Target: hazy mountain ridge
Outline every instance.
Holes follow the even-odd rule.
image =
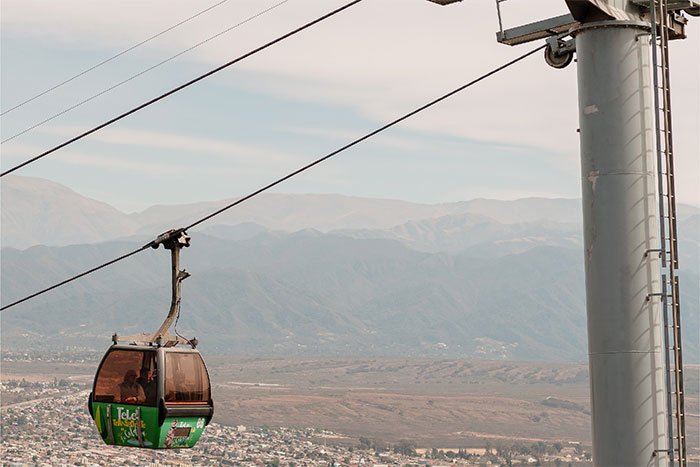
[[[245,212],[191,232],[194,246],[183,251],[182,265],[194,274],[184,283],[183,316],[178,330],[198,337],[206,348],[241,355],[437,355],[535,359],[586,359],[586,337],[580,214],[580,201],[534,199],[511,201],[478,200],[440,205],[425,205],[389,200],[371,200],[333,195],[271,195]],[[169,305],[169,256],[162,250],[150,250],[3,313],[2,330],[3,346],[21,345],[27,338],[34,345],[71,345],[100,347],[108,344],[112,331],[129,334],[157,327]],[[61,230],[63,221],[84,213],[81,203],[115,217],[107,234],[127,237],[117,241],[60,247],[33,246],[24,250],[2,248],[2,300],[4,304],[121,255],[144,244],[153,234],[188,222],[226,203],[155,207],[131,216],[49,184],[55,195],[50,208],[60,210],[63,197],[76,213],[63,216],[57,210],[45,223],[47,229]],[[697,208],[684,206],[679,218],[685,359],[699,361],[698,281],[700,216]],[[26,222],[5,227],[6,206],[21,206],[22,190],[11,193],[14,200],[5,199],[6,187],[3,183],[3,247],[7,238],[27,238],[21,228],[32,228],[42,211],[27,205]],[[97,234],[88,223],[84,237],[94,239]]]
[[[515,271],[527,270],[520,284],[509,282],[498,263],[489,264],[466,257],[422,253],[410,250],[396,242],[383,240],[359,240],[310,232],[293,235],[264,235],[243,241],[221,241],[195,237],[198,247],[185,250],[182,262],[195,274],[185,282],[180,332],[195,333],[205,345],[220,351],[246,355],[283,354],[339,355],[343,354],[418,355],[433,354],[472,355],[485,339],[518,347],[519,355],[544,358],[550,346],[540,344],[535,325],[526,325],[535,297],[528,298],[533,278],[540,276],[536,262],[524,258]],[[78,290],[65,291],[52,298],[3,313],[3,343],[21,342],[16,330],[57,342],[86,343],[98,337],[105,343],[112,332],[129,333],[155,327],[166,312],[169,300],[167,263],[149,254],[135,267],[124,268],[106,277],[95,276]],[[61,263],[66,253],[62,247],[50,255],[29,249],[3,261],[3,274],[20,269],[34,270],[37,262]],[[573,358],[585,355],[577,351],[585,340],[583,323],[567,327],[568,344],[559,354]],[[573,318],[581,304],[569,302],[550,298],[551,306]],[[541,261],[548,265],[560,262],[562,255],[574,257],[577,253],[550,250]],[[551,274],[550,285],[564,280],[556,267],[545,266],[545,275]],[[3,297],[15,297],[20,283],[3,283]],[[512,302],[497,289],[507,283],[518,302]],[[92,246],[68,247],[73,258],[80,257],[79,248],[91,254]],[[523,324],[514,333],[509,323],[520,314]],[[520,260],[502,259],[509,267]],[[570,286],[561,285],[552,287],[563,291]],[[536,286],[532,293],[545,293]],[[570,282],[577,282],[574,271]]]
[[[412,221],[386,229],[356,229],[336,230],[331,233],[357,238],[379,238],[396,240],[413,249],[429,252],[460,252],[471,249],[477,252],[487,245],[497,246],[491,250],[490,254],[498,256],[507,253],[523,252],[536,246],[580,247],[582,243],[581,225],[573,222],[568,223],[545,220],[534,222],[510,223],[501,223],[485,216],[468,213]]]
[[[0,221],[3,247],[25,248],[36,244],[64,245],[99,242],[134,233],[138,226],[130,217],[105,203],[87,198],[62,185],[46,180],[27,177],[7,176],[0,185],[1,217]]]
[[[309,228],[359,238],[381,238],[398,240],[410,247],[425,251],[461,251],[497,237],[504,242],[521,242],[545,245],[575,246],[581,242],[581,200],[532,198],[509,201],[478,199],[468,201],[428,205],[395,200],[361,198],[330,194],[296,195],[271,193],[261,195],[217,217],[195,229],[225,238],[230,238],[231,227],[248,225],[252,233],[270,230],[293,232]],[[2,216],[1,243],[3,247],[24,248],[36,245],[61,246],[109,241],[140,235],[145,241],[168,229],[185,225],[226,205],[236,199],[195,203],[186,205],[154,206],[139,213],[125,214],[104,203],[84,197],[57,183],[32,177],[8,176],[2,181]],[[688,220],[686,231],[680,229],[679,236],[697,245],[699,208],[686,205],[678,205],[678,218],[682,221]],[[235,227],[239,235],[251,236],[240,232],[244,227]],[[512,251],[524,251],[517,247]]]
[[[2,247],[23,248],[35,245],[63,246],[71,244],[93,243],[112,240],[139,234],[151,237],[171,228],[186,225],[236,200],[232,199],[196,203],[184,205],[154,206],[139,213],[125,214],[104,203],[84,197],[59,184],[38,178],[9,176],[2,181]],[[431,205],[395,200],[361,198],[330,194],[322,195],[296,195],[265,193],[218,216],[202,228],[210,228],[216,225],[258,224],[268,229],[292,232],[308,228],[324,231],[352,228],[387,228],[415,219],[430,218],[460,212],[461,203],[448,203]]]
[[[362,198],[328,194],[298,195],[266,193],[218,216],[200,228],[204,230],[223,225],[257,224],[271,230],[291,232],[311,228],[324,232],[339,230],[387,230],[403,225],[407,228],[422,221],[443,218],[442,223],[449,222],[449,216],[486,220],[502,224],[518,224],[525,218],[529,222],[552,221],[562,223],[576,223],[580,217],[580,200],[554,200],[533,198],[513,201],[477,200],[429,205],[395,200]],[[186,205],[154,206],[139,213],[126,214],[102,202],[84,197],[59,184],[38,178],[9,176],[2,181],[2,217],[1,242],[3,247],[24,248],[35,245],[63,246],[73,244],[95,243],[123,238],[137,234],[152,237],[168,229],[188,224],[230,203],[236,199],[195,203]]]
[[[582,257],[578,248],[540,247],[521,253],[492,258],[418,252],[391,240],[358,239],[306,231],[293,234],[267,232],[244,240],[222,240],[200,234],[193,235],[193,248],[183,250],[183,266],[194,274],[183,285],[183,312],[178,331],[199,337],[204,348],[211,351],[241,355],[351,355],[480,356],[492,358],[551,359],[584,360],[587,352]],[[2,337],[5,347],[30,342],[34,344],[96,346],[107,345],[112,331],[128,334],[156,328],[170,305],[168,255],[161,249],[139,255],[71,287],[66,287],[3,313]],[[38,247],[22,251],[3,251],[2,274],[4,278],[20,272],[25,279],[35,272],[33,280],[2,281],[3,302],[34,290],[38,281],[48,284],[65,277],[65,263],[70,259],[73,269],[95,260],[95,250],[103,250],[106,256],[135,247],[120,241],[99,246],[87,245],[58,248]],[[698,314],[697,272],[684,273],[684,341],[687,361],[698,361]]]

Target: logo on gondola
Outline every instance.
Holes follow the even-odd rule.
[[[117,407],[117,417],[113,421],[113,425],[119,427],[135,427],[136,425],[137,416],[136,412],[132,412],[127,408]],[[145,423],[142,419],[140,422],[141,427],[145,428]]]

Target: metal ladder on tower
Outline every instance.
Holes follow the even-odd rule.
[[[682,351],[681,338],[679,279],[676,274],[678,262],[674,168],[669,62],[669,19],[668,0],[651,0],[649,6],[652,28],[652,52],[656,139],[660,224],[660,254],[662,266],[662,312],[664,327],[664,342],[666,365],[666,379],[668,407],[669,455],[671,467],[676,461],[679,467],[687,467]]]

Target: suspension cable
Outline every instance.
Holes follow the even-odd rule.
[[[6,309],[21,303],[42,294],[54,289],[99,270],[136,254],[146,249],[152,245],[148,244],[121,256],[96,267],[67,279],[23,298],[1,308],[0,310]]]
[[[167,233],[171,236],[192,228],[222,213],[227,210],[248,200],[267,190],[356,145],[417,114],[499,72],[543,49],[547,45],[543,45],[532,50],[467,83],[392,121],[376,129],[330,153],[290,173],[263,187],[182,228]],[[163,234],[153,241],[133,251],[99,266],[21,299],[4,306],[0,310],[4,310],[70,282],[91,273],[129,257],[150,247],[155,248],[162,240]]]
[[[31,131],[103,95],[155,69],[227,33],[280,6],[290,0],[283,0],[277,3],[214,35],[197,43],[190,47],[151,66],[85,99],[80,101],[49,117],[30,126],[11,136],[0,141],[1,145]]]
[[[361,2],[363,0],[354,0],[281,36],[234,59],[202,75],[172,89],[134,108],[56,146],[40,154],[5,171],[0,173],[0,177],[7,175],[21,168],[61,149],[124,118],[202,80],[222,70],[280,42],[292,36]]]
[[[29,98],[9,109],[1,112],[0,116],[3,116],[66,84],[80,77],[101,66],[106,64],[119,57],[141,46],[182,25],[227,2],[229,0],[223,0],[171,26],[148,38],[100,62],[77,74]]]

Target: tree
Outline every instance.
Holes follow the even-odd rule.
[[[366,450],[370,449],[373,445],[373,443],[371,439],[365,437],[361,437],[359,438],[360,446],[361,448]]]
[[[408,456],[416,456],[415,446],[416,447],[414,442],[407,440],[400,440],[398,444],[394,448],[394,452],[400,454]]]
[[[507,466],[512,466],[512,457],[513,453],[511,449],[510,448],[506,448],[501,455],[501,456],[506,463]]]
[[[546,452],[546,448],[545,444],[541,441],[532,444],[531,447],[532,452],[540,455],[545,453]]]
[[[524,444],[521,444],[517,445],[517,451],[521,454],[525,455],[529,455],[531,452],[531,451],[530,447]]]
[[[505,452],[507,448],[506,449],[505,445],[500,442],[498,444],[497,442],[495,449],[496,449],[496,453],[497,455],[502,457]]]

